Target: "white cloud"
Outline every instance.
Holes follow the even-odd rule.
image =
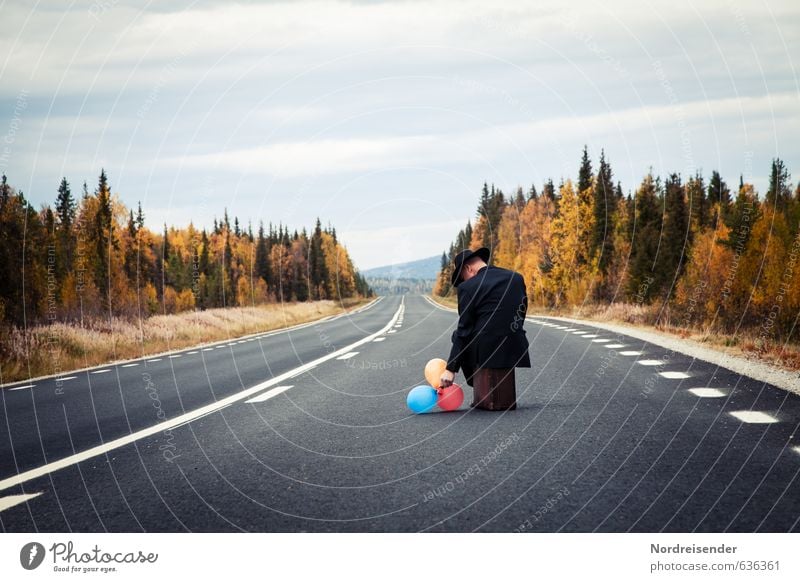
[[[668,142],[674,137],[669,132],[699,132],[707,132],[705,126],[713,122],[729,129],[744,120],[750,131],[756,132],[761,128],[772,129],[773,118],[784,119],[794,114],[800,104],[797,96],[792,94],[779,94],[760,97],[732,98],[654,106],[595,114],[558,117],[523,123],[512,123],[446,134],[403,136],[378,136],[351,138],[326,138],[300,142],[285,142],[256,147],[164,159],[166,165],[180,165],[190,168],[215,168],[240,173],[265,174],[282,178],[313,175],[372,171],[403,166],[428,166],[458,162],[492,161],[509,153],[521,153],[542,141],[542,136],[550,136],[560,142],[589,143],[601,137],[617,136],[621,139],[630,139],[636,134],[658,132],[656,138]],[[569,164],[573,162],[574,152],[570,150]]]

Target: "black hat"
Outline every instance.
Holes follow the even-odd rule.
[[[461,281],[461,272],[464,264],[474,257],[480,257],[484,262],[488,263],[490,255],[490,250],[484,246],[474,251],[468,249],[457,254],[454,260],[454,270],[451,277],[451,283],[456,288]]]

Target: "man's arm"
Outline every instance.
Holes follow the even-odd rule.
[[[459,316],[458,325],[451,337],[452,345],[446,368],[450,372],[457,373],[461,366],[461,360],[468,342],[470,341],[473,330],[474,322],[473,303],[472,298],[466,289],[462,289],[458,291],[458,310]]]

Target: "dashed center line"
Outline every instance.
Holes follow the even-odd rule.
[[[134,367],[139,365],[139,363],[127,363],[129,364],[124,364],[120,367],[125,368]]]
[[[739,420],[746,423],[761,424],[777,423],[779,419],[769,414],[761,411],[746,410],[742,411],[734,411],[729,413]]]
[[[686,373],[677,371],[667,371],[663,372],[660,372],[660,375],[665,378],[672,379],[685,379],[690,377],[690,375]]]
[[[659,366],[664,365],[668,362],[662,361],[664,360],[648,359],[643,359],[645,360],[641,360],[637,361],[638,364],[646,366]]]
[[[148,363],[153,363],[157,362],[162,361],[162,358],[155,358],[146,360]]]
[[[612,341],[608,339],[604,339],[600,338],[601,339],[593,339],[592,342],[597,343],[605,343],[610,341]]]
[[[626,346],[623,344],[615,343],[611,343],[613,344],[608,344],[603,347],[610,348],[621,348]]]
[[[168,356],[171,360],[172,359],[183,357],[181,355],[177,354]]]
[[[195,351],[191,351],[186,354],[188,355],[193,355],[198,353],[198,351],[194,350]]]
[[[211,347],[207,347],[209,348],[205,348],[201,351],[212,351],[215,349]]]
[[[640,351],[627,350],[629,351],[622,351],[618,352],[622,355],[627,356],[636,356],[641,355],[644,353]]]
[[[102,369],[100,370],[92,371],[91,374],[99,374],[106,373],[112,371],[109,369]]]
[[[687,390],[692,394],[698,397],[705,398],[715,398],[722,397],[726,396],[726,392],[715,388],[703,387],[699,387]]]

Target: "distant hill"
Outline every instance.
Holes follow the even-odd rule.
[[[367,278],[382,279],[419,279],[433,281],[435,280],[439,271],[441,263],[441,255],[430,257],[413,261],[378,267],[365,270],[360,272]]]
[[[410,293],[427,293],[431,291],[440,267],[441,256],[434,256],[413,261],[372,268],[361,272],[374,292],[379,295],[388,295]]]

